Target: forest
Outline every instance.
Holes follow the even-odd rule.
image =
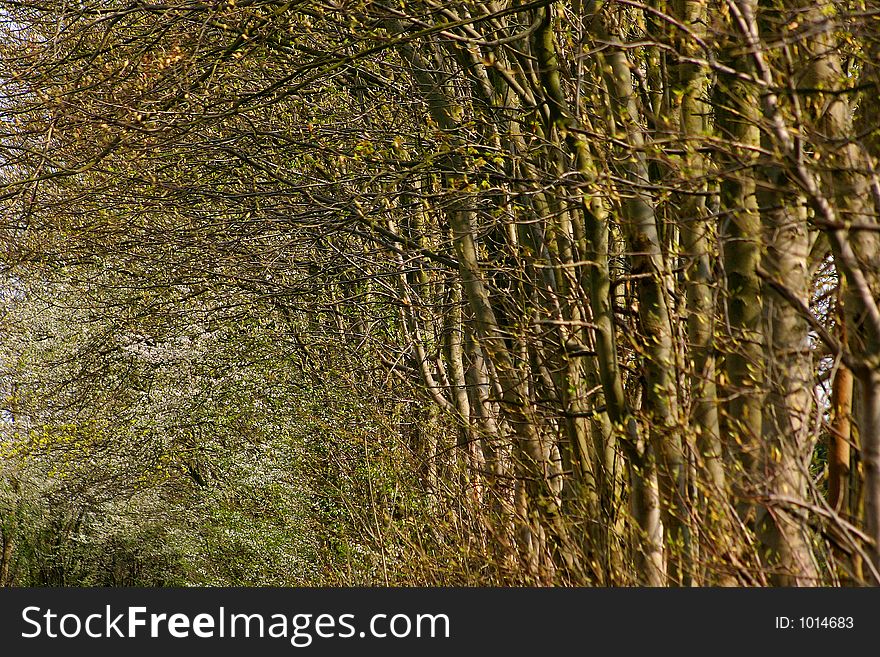
[[[872,0],[0,0],[0,586],[785,586],[868,586],[880,582],[880,4]]]

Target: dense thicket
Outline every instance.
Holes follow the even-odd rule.
[[[2,99],[3,391],[2,583],[252,583],[800,585],[880,583],[880,183],[877,176],[880,7],[864,1],[736,0],[400,2],[45,2],[0,2]]]

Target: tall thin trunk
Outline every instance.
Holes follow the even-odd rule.
[[[637,276],[639,317],[644,340],[645,400],[644,409],[649,419],[652,448],[658,463],[669,580],[673,584],[688,584],[692,576],[692,565],[689,558],[690,547],[689,508],[686,485],[686,468],[679,417],[677,382],[675,376],[675,347],[667,289],[671,286],[660,240],[660,233],[652,199],[644,190],[651,186],[645,151],[647,140],[637,120],[640,113],[634,89],[634,80],[626,54],[618,41],[597,20],[593,25],[595,38],[613,47],[605,54],[599,54],[599,64],[605,74],[607,87],[613,100],[616,128],[626,139],[623,168],[626,181],[623,185],[623,224],[629,248],[633,274]]]
[[[717,151],[717,160],[723,166],[720,190],[721,212],[720,225],[723,248],[723,265],[726,278],[726,316],[728,332],[723,374],[726,384],[723,393],[727,400],[723,416],[724,446],[730,456],[729,469],[740,515],[747,520],[751,514],[755,466],[761,446],[763,391],[763,338],[761,332],[762,285],[758,273],[761,255],[761,226],[756,197],[754,167],[760,143],[758,96],[754,85],[746,79],[753,74],[753,64],[734,36],[721,43],[720,59],[735,72],[730,75],[720,75],[715,88],[716,133],[729,145]],[[754,8],[757,0],[748,0]]]
[[[847,513],[850,507],[849,499],[851,459],[853,395],[853,373],[844,363],[839,363],[832,382],[831,413],[828,458],[829,473],[828,478],[828,503],[838,513]],[[838,289],[838,303],[837,322],[839,327],[838,334],[841,343],[846,343],[846,325],[844,315],[840,310],[842,292]]]
[[[707,198],[708,161],[701,149],[709,134],[708,71],[693,62],[680,65],[678,85],[682,93],[680,109],[680,135],[685,154],[682,161],[684,174],[697,185],[693,190],[682,195],[680,210],[682,239],[687,265],[686,291],[688,314],[688,335],[692,357],[691,396],[694,407],[692,424],[697,432],[697,444],[701,467],[707,475],[716,496],[725,497],[726,485],[719,425],[714,337],[715,323],[714,275],[711,257],[714,251],[714,224],[708,219]],[[695,37],[705,38],[707,7],[705,0],[683,0],[678,14],[685,24],[691,25]],[[696,45],[692,39],[683,39],[683,56],[694,56]]]
[[[716,280],[713,263],[717,234],[707,206],[709,162],[702,149],[710,134],[708,93],[709,81],[708,69],[690,61],[682,61],[677,68],[676,87],[681,96],[679,111],[679,130],[682,150],[682,182],[693,186],[680,194],[679,217],[683,255],[686,259],[686,281],[687,331],[690,360],[690,395],[692,407],[688,433],[696,434],[690,445],[696,456],[696,490],[700,500],[701,534],[718,545],[719,557],[724,558],[733,550],[731,533],[734,529],[728,521],[728,484],[724,466],[720,424],[715,351],[716,313]],[[707,36],[707,0],[679,0],[673,5],[676,17],[691,28],[694,38],[682,36],[677,48],[682,57],[697,58],[700,52],[695,38],[704,40]],[[733,583],[729,573],[717,572],[716,563],[705,563],[709,582]]]
[[[461,288],[458,280],[452,280],[449,285],[449,306],[444,314],[443,341],[444,353],[448,366],[451,389],[450,393],[460,427],[458,445],[464,456],[465,469],[463,475],[474,511],[479,511],[482,506],[480,476],[484,463],[480,442],[475,435],[465,373],[464,351],[463,344],[462,301]]]
[[[805,214],[798,196],[787,193],[782,180],[773,180],[772,168],[767,176],[777,188],[760,194],[762,213],[767,233],[764,266],[768,279],[786,288],[788,298],[782,298],[771,285],[764,293],[766,352],[767,402],[763,416],[764,446],[760,474],[768,501],[759,507],[757,529],[764,548],[762,553],[771,571],[773,583],[789,586],[814,585],[818,583],[818,570],[811,549],[803,507],[797,503],[806,499],[809,476],[808,465],[815,443],[812,423],[814,378],[808,324],[800,309],[788,300],[796,297],[804,307],[809,304],[811,281],[808,260],[811,245]]]

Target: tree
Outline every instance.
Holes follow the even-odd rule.
[[[880,423],[877,134],[876,11],[852,3],[815,5],[789,0],[682,0],[671,3],[531,2],[279,3],[260,0],[248,3],[3,4],[5,244],[7,277],[29,290],[60,284],[108,328],[101,346],[73,360],[101,371],[118,358],[135,323],[158,335],[176,327],[197,339],[223,330],[246,360],[257,342],[268,352],[259,372],[310,371],[313,383],[355,391],[389,388],[404,427],[416,416],[432,421],[411,435],[411,458],[356,445],[356,453],[407,469],[408,513],[444,528],[444,505],[458,498],[456,541],[480,546],[496,581],[662,585],[755,584],[807,585],[880,580]],[[388,573],[387,531],[402,551],[415,549],[395,518],[383,523],[368,524]],[[375,483],[395,467],[357,478],[364,509],[376,510]],[[231,399],[205,410],[209,425],[230,412]],[[330,490],[351,490],[318,466]],[[267,325],[281,327],[274,342],[263,342]],[[342,515],[363,525],[362,508]],[[845,371],[858,381],[849,398]],[[839,288],[841,313],[828,302]],[[24,359],[26,372],[46,358]],[[234,462],[236,444],[221,447]]]

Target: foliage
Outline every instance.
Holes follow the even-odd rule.
[[[3,291],[4,497],[2,582],[205,583],[804,585],[880,582],[880,215],[877,8],[869,3],[784,0],[677,0],[667,3],[348,1],[147,4],[114,2],[0,2]]]

